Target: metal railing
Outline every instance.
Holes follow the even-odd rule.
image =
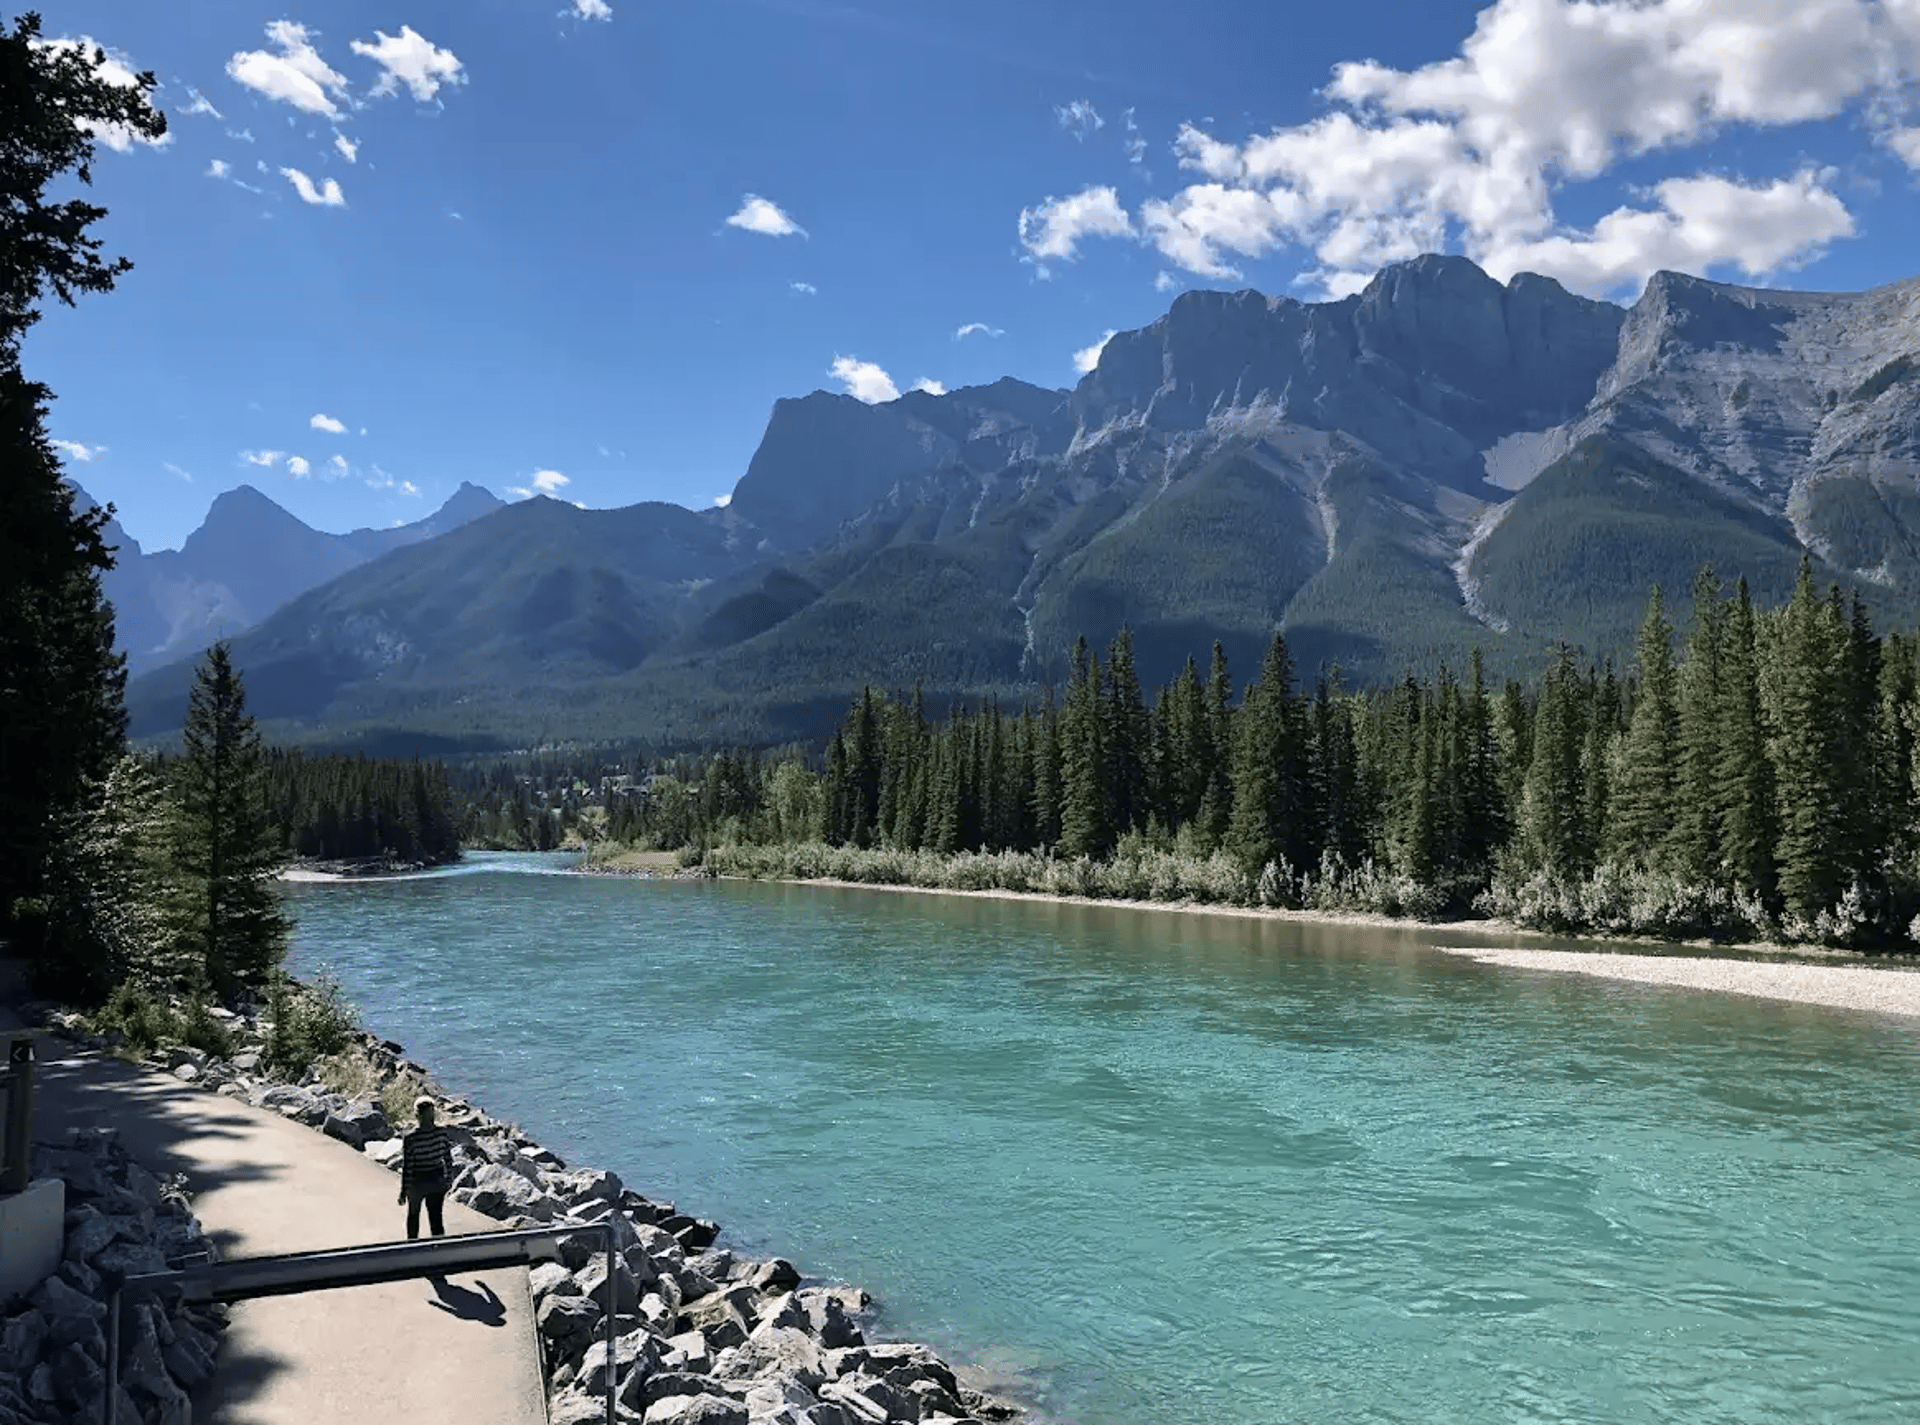
[[[607,1267],[605,1314],[605,1392],[607,1425],[614,1425],[618,1382],[615,1367],[615,1320],[618,1302],[615,1229],[610,1218],[595,1223],[566,1223],[538,1228],[506,1230],[184,1266],[166,1271],[130,1275],[112,1289],[108,1317],[106,1425],[117,1425],[122,1316],[127,1297],[159,1291],[177,1292],[191,1302],[223,1302],[437,1276],[450,1269],[476,1271],[526,1265],[559,1258],[563,1237],[604,1235]]]
[[[0,1091],[4,1091],[4,1116],[0,1118],[0,1193],[16,1193],[24,1190],[29,1184],[29,1147],[31,1139],[34,1058],[33,1039],[26,1035],[15,1035],[10,1039],[5,1066],[0,1069]]]

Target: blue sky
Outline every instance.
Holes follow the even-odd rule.
[[[1351,0],[1335,5],[1246,0],[983,0],[947,7],[879,0],[206,0],[180,5],[54,0],[41,6],[47,36],[93,39],[120,65],[155,71],[172,131],[158,148],[104,134],[92,196],[111,210],[98,231],[137,264],[115,293],[51,311],[27,342],[29,370],[58,393],[50,423],[74,475],[148,548],[177,546],[220,491],[251,482],[315,527],[338,530],[421,518],[467,479],[504,495],[541,490],[597,508],[654,499],[709,506],[743,474],[775,399],[824,387],[877,400],[926,380],[948,388],[1011,376],[1071,387],[1107,332],[1150,323],[1185,287],[1253,288],[1315,299],[1354,290],[1382,263],[1434,248],[1466,252],[1498,275],[1541,270],[1582,291],[1628,299],[1662,266],[1740,281],[1844,291],[1920,274],[1920,0],[1498,0]]]

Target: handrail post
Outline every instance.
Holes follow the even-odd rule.
[[[117,1425],[117,1406],[119,1391],[119,1364],[123,1299],[123,1286],[115,1285],[111,1294],[108,1309],[108,1343],[107,1347],[105,1425]]]
[[[602,1225],[606,1236],[606,1270],[608,1298],[606,1312],[605,1340],[607,1357],[606,1364],[606,1425],[616,1425],[616,1382],[615,1359],[616,1333],[615,1321],[618,1297],[615,1269],[616,1251],[616,1236],[610,1216]]]
[[[33,1101],[34,1054],[32,1037],[17,1034],[10,1042],[6,1072],[7,1088],[7,1110],[4,1128],[4,1142],[0,1144],[0,1193],[17,1193],[25,1190],[29,1183],[29,1163]]]

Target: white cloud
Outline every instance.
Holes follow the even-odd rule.
[[[725,508],[730,505],[732,497],[732,492],[713,496],[713,503],[715,507],[721,508]]]
[[[197,90],[189,86],[186,91],[191,99],[184,113],[189,116],[204,114],[218,120],[224,119],[222,113]]]
[[[420,488],[410,481],[400,481],[398,487],[403,493],[411,497],[418,498],[421,494]]]
[[[377,42],[353,41],[350,46],[354,53],[373,60],[384,71],[370,92],[374,98],[397,92],[399,85],[405,84],[415,99],[422,102],[433,99],[442,85],[457,85],[465,82],[461,61],[449,50],[437,47],[406,25],[402,25],[399,35],[390,36],[376,28]]]
[[[341,112],[336,100],[347,101],[348,81],[325,63],[311,43],[310,32],[301,24],[280,19],[266,26],[267,37],[281,52],[244,51],[233,54],[226,69],[231,79],[265,96],[328,118],[337,118]]]
[[[222,159],[215,158],[210,161],[206,176],[217,178],[226,178],[230,172],[230,165]]]
[[[572,13],[576,18],[587,21],[609,21],[612,17],[612,10],[605,0],[574,0]]]
[[[1146,139],[1140,135],[1138,125],[1134,118],[1135,110],[1131,107],[1123,112],[1123,122],[1128,136],[1123,143],[1129,163],[1137,166],[1143,164],[1148,145]]]
[[[931,378],[923,377],[916,381],[912,389],[931,395],[938,396],[946,394],[947,390],[943,383]]]
[[[134,61],[121,52],[107,49],[87,35],[79,37],[32,41],[32,49],[59,52],[77,52],[91,63],[96,77],[106,83],[130,89],[138,84],[138,75]],[[122,153],[130,152],[137,143],[150,147],[163,147],[172,141],[169,133],[150,139],[125,123],[105,123],[84,119],[77,122],[79,127],[112,150]]]
[[[1056,117],[1061,126],[1074,136],[1076,140],[1083,141],[1091,134],[1104,126],[1104,121],[1090,101],[1079,99],[1055,108]]]
[[[535,473],[530,482],[533,488],[542,494],[553,495],[570,483],[569,478],[560,472],[553,470],[540,470]]]
[[[241,459],[251,465],[263,467],[272,467],[282,458],[283,452],[272,450],[242,450],[240,454]]]
[[[330,415],[322,413],[313,415],[310,419],[310,428],[329,432],[335,434],[344,434],[346,430],[345,423]]]
[[[344,206],[344,197],[337,180],[328,178],[322,186],[317,187],[303,171],[291,168],[281,168],[278,172],[292,183],[302,200],[309,204],[327,206]]]
[[[343,477],[349,473],[349,464],[343,455],[335,454],[328,460],[327,464],[331,472],[329,478],[336,478]]]
[[[334,137],[334,146],[349,163],[357,162],[358,145],[349,139],[345,135],[336,133]]]
[[[1164,269],[1157,273],[1154,283],[1154,289],[1158,292],[1168,292],[1180,285],[1179,280]]]
[[[1135,231],[1112,186],[1090,187],[1066,199],[1049,198],[1040,205],[1021,211],[1018,228],[1022,243],[1036,259],[1073,259],[1077,254],[1077,242],[1085,236],[1130,236]]]
[[[993,338],[997,338],[1004,335],[1004,329],[995,328],[983,322],[970,322],[958,328],[954,334],[955,341],[963,340],[970,335],[977,334],[983,334]]]
[[[1461,249],[1503,278],[1523,262],[1593,294],[1632,288],[1658,267],[1733,268],[1755,277],[1806,261],[1854,227],[1828,173],[1734,174],[1672,160],[1650,192],[1583,229],[1565,222],[1555,204],[1560,189],[1613,174],[1626,161],[1705,145],[1731,127],[1774,128],[1832,119],[1855,107],[1893,153],[1920,169],[1920,135],[1900,126],[1900,95],[1920,80],[1920,0],[1491,0],[1454,57],[1405,71],[1372,61],[1338,65],[1324,96],[1330,108],[1306,123],[1231,143],[1195,124],[1183,125],[1175,145],[1181,165],[1202,181],[1142,205],[1135,225],[1114,204],[1088,225],[1047,205],[1022,214],[1021,236],[1034,256],[1070,256],[1076,236],[1138,234],[1178,268],[1206,277],[1237,276],[1234,260],[1297,245],[1311,251],[1317,279],[1328,293],[1352,290],[1381,265],[1428,250]]]
[[[229,137],[241,142],[252,143],[256,140],[248,127],[238,130],[228,130],[227,133]]]
[[[837,356],[830,369],[830,375],[844,384],[846,393],[867,404],[875,404],[895,400],[899,394],[898,388],[887,372],[875,363],[862,361],[850,356]]]
[[[309,461],[299,455],[290,455],[287,459],[287,466],[289,473],[296,477],[303,478],[308,477],[311,473],[311,465]]]
[[[1098,365],[1102,351],[1110,339],[1117,333],[1109,328],[1098,341],[1074,353],[1072,358],[1076,370],[1083,375],[1092,372]]]
[[[806,230],[798,225],[789,215],[771,201],[753,194],[746,194],[739,210],[725,220],[727,225],[768,236],[783,236],[795,234],[807,236]]]
[[[187,482],[192,482],[194,477],[190,472],[170,462],[163,462],[163,468],[170,473]]]
[[[58,439],[53,439],[51,444],[74,460],[81,462],[89,462],[108,448],[102,446],[89,446],[80,442]]]
[[[789,284],[791,291],[805,295],[817,295],[817,289],[815,285],[807,282],[799,281],[794,281]]]

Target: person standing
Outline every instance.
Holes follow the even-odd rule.
[[[425,1204],[431,1236],[444,1236],[443,1204],[453,1176],[451,1144],[445,1129],[437,1125],[434,1100],[423,1096],[415,1101],[417,1127],[404,1135],[399,1201],[407,1205],[407,1239],[417,1239],[421,1206]]]

